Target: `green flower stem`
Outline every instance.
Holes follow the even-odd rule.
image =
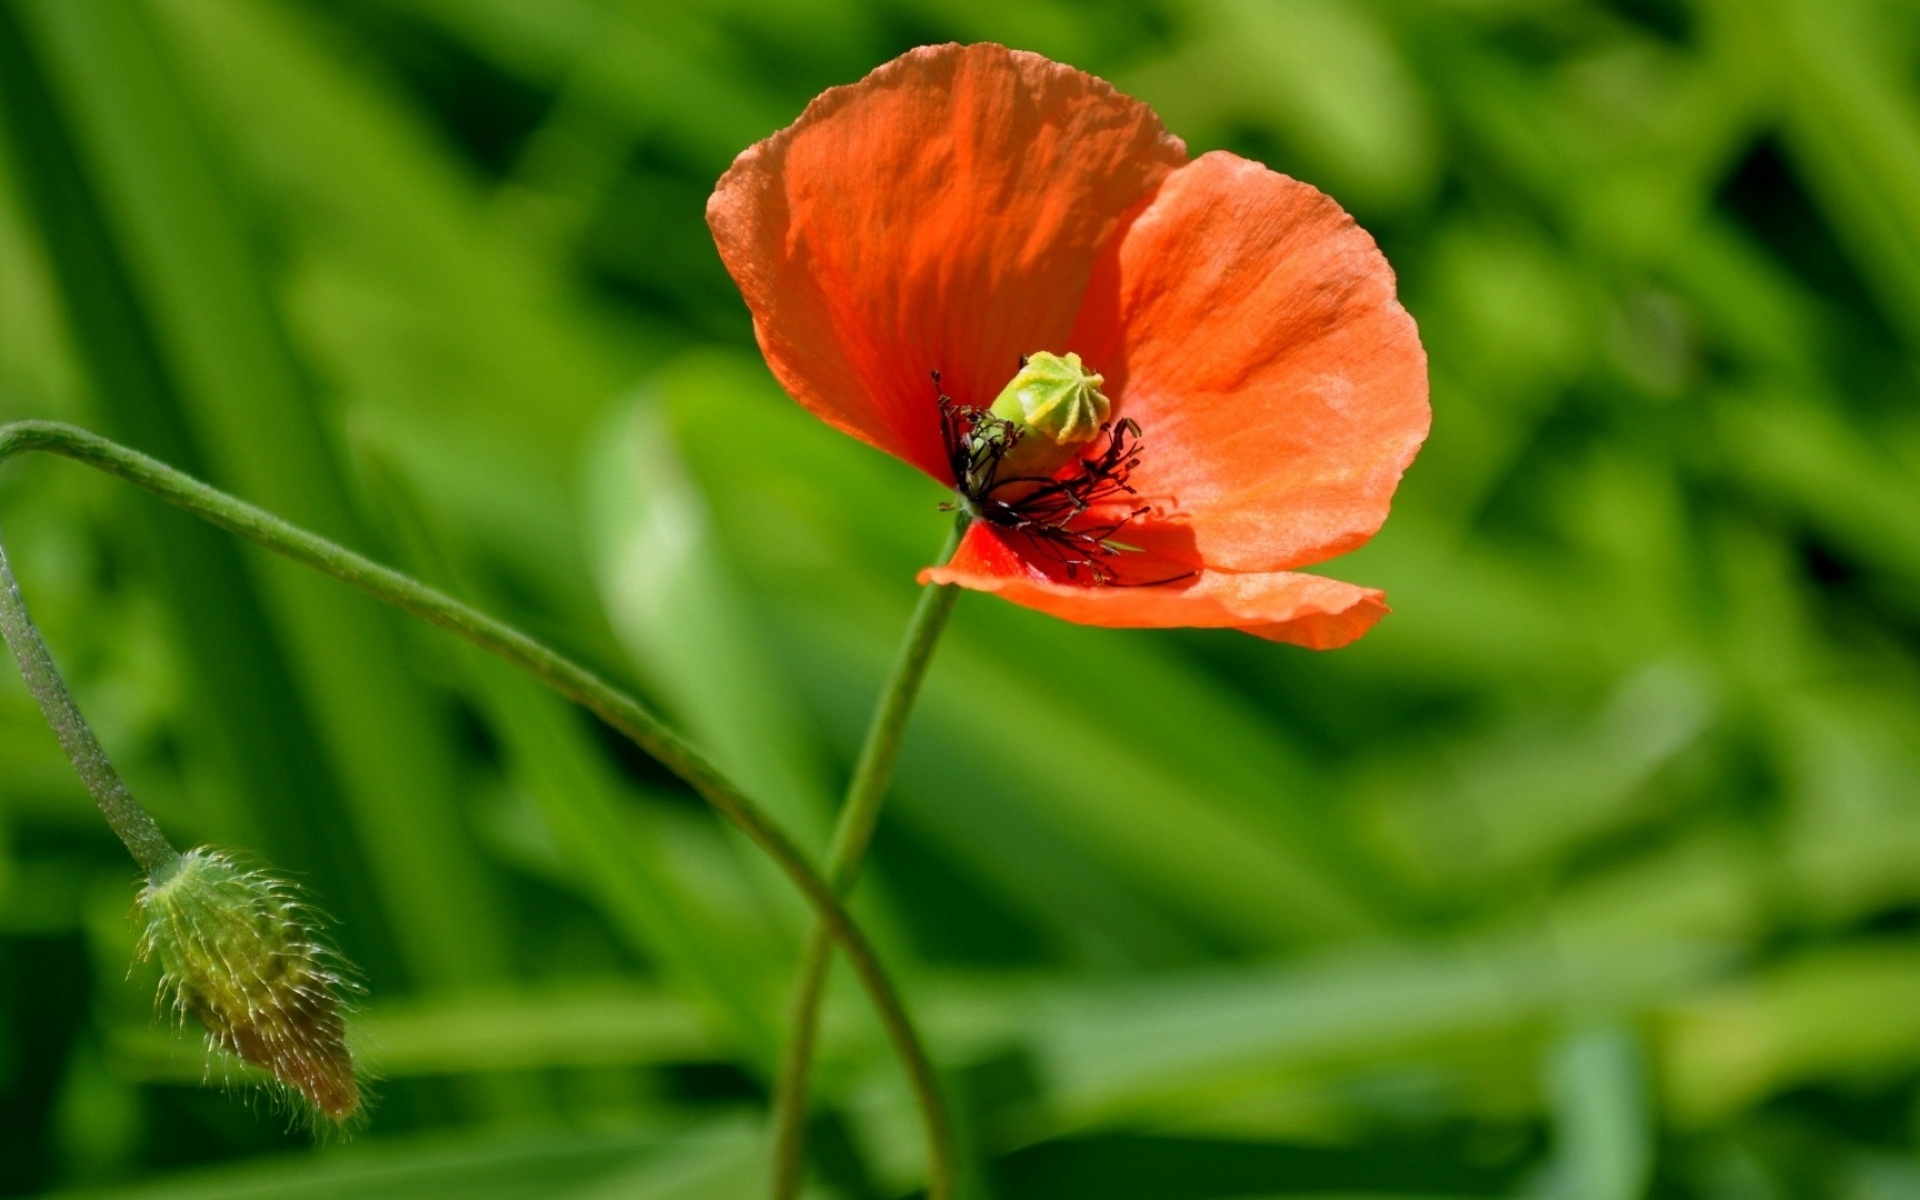
[[[904,1065],[926,1127],[930,1163],[929,1200],[953,1200],[953,1150],[948,1117],[932,1065],[899,994],[869,942],[842,905],[835,890],[769,816],[640,703],[591,672],[517,630],[416,581],[194,479],[151,458],[83,430],[52,422],[21,422],[0,427],[0,464],[22,452],[40,451],[79,461],[141,488],[220,527],[330,575],[371,596],[446,629],[531,674],[562,695],[587,708],[689,784],[776,862],[807,900],[849,958]]]
[[[845,896],[857,876],[890,784],[901,741],[924,676],[961,589],[951,585],[928,585],[923,589],[883,689],[837,819],[826,874],[837,894]],[[774,1099],[774,1200],[796,1200],[804,1177],[809,1082],[825,981],[832,958],[833,936],[824,923],[816,926],[808,941],[789,1011],[789,1028]],[[955,551],[971,519],[961,513],[937,561],[945,563]]]
[[[44,716],[106,820],[150,879],[159,877],[180,858],[151,815],[133,797],[78,708],[31,617],[6,558],[4,547],[0,547],[0,630]],[[6,444],[0,432],[0,446]]]

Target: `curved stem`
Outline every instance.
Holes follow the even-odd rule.
[[[905,1068],[926,1127],[930,1161],[929,1200],[952,1200],[953,1156],[949,1122],[933,1067],[901,998],[869,942],[841,904],[834,889],[770,817],[644,706],[590,671],[521,632],[403,574],[328,541],[140,453],[80,429],[58,423],[33,421],[0,426],[0,464],[22,452],[45,452],[81,462],[141,488],[220,527],[330,575],[371,596],[446,629],[536,677],[562,695],[590,710],[681,778],[774,860],[807,900],[849,958]]]
[[[4,547],[0,545],[0,635],[10,649],[31,692],[65,752],[108,823],[150,879],[165,873],[180,857],[151,815],[137,802],[113,766],[60,675],[30,615],[7,560]]]
[[[960,592],[952,585],[927,585],[921,593],[867,733],[836,824],[826,874],[836,893],[845,896],[858,874],[886,795],[904,732],[932,654]],[[794,1200],[799,1194],[804,1175],[809,1084],[825,981],[832,960],[833,938],[824,925],[817,925],[809,937],[789,1011],[789,1029],[776,1086],[773,1114],[775,1130],[773,1200]],[[937,561],[945,563],[955,551],[971,519],[961,513]]]

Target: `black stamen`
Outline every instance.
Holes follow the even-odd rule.
[[[934,375],[944,445],[957,492],[980,519],[1027,535],[1043,557],[1061,566],[1069,580],[1077,580],[1083,570],[1095,585],[1147,587],[1189,579],[1195,571],[1141,583],[1123,584],[1106,560],[1137,549],[1115,540],[1115,535],[1151,509],[1138,505],[1117,519],[1082,528],[1076,522],[1095,507],[1138,495],[1128,481],[1131,471],[1140,463],[1140,428],[1129,418],[1103,425],[1093,451],[1080,457],[1064,472],[1053,477],[997,475],[1004,458],[1028,431],[985,410],[958,404],[940,390],[937,370]]]

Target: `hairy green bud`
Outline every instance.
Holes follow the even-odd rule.
[[[145,925],[139,948],[143,959],[157,955],[162,968],[162,994],[182,1022],[189,1013],[206,1028],[209,1047],[266,1070],[318,1112],[336,1121],[353,1116],[362,1098],[345,1035],[340,996],[350,985],[335,954],[319,941],[310,912],[293,886],[261,871],[242,868],[225,854],[203,847],[182,855],[172,869],[152,879],[140,894],[137,905]]]
[[[1081,447],[1097,438],[1109,416],[1111,403],[1100,390],[1104,376],[1086,369],[1077,353],[1069,352],[1063,356],[1041,351],[1026,357],[1016,375],[1007,383],[990,407],[988,412],[1022,431],[1020,438],[1001,462],[1001,477],[1047,477],[1071,460]]]

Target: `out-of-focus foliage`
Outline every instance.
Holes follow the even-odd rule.
[[[1319,656],[1230,634],[1088,631],[969,595],[936,662],[859,906],[915,998],[960,1104],[976,1200],[1224,1200],[1302,1194],[1724,1198],[1912,1196],[1920,1179],[1920,9],[1894,0],[249,0],[3,0],[0,31],[0,419],[53,416],[100,428],[464,593],[642,688],[816,849],[922,565],[944,531],[934,485],[802,415],[769,380],[701,222],[705,193],[735,152],[792,118],[812,95],[924,40],[999,39],[1095,70],[1152,103],[1193,148],[1229,147],[1324,186],[1379,235],[1432,353],[1435,429],[1383,535],[1336,573],[1388,589],[1397,612],[1353,650]],[[99,1187],[110,1197],[741,1197],[759,1187],[763,1093],[805,913],[764,864],[659,771],[513,673],[70,466],[30,461],[0,478],[0,525],[47,634],[111,749],[177,840],[243,846],[302,878],[369,979],[354,1035],[383,1082],[370,1126],[350,1144],[310,1147],[276,1114],[202,1083],[200,1051],[157,1021],[133,958],[132,877],[10,671],[0,671],[0,1195]],[[837,986],[821,1084],[820,1196],[885,1197],[914,1188],[921,1145],[901,1081],[855,991]]]

